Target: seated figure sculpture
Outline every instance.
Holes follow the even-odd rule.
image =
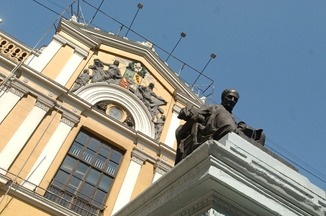
[[[178,127],[176,131],[177,147],[177,152],[175,161],[175,165],[179,162],[204,142],[208,140],[218,140],[230,132],[234,132],[236,133],[251,143],[257,143],[263,146],[265,141],[265,136],[262,129],[254,129],[248,126],[242,121],[237,124],[232,112],[232,111],[239,98],[239,94],[236,90],[230,89],[225,89],[222,93],[221,97],[222,101],[221,104],[215,105],[211,104],[202,106],[196,110],[191,104],[187,104],[185,108],[181,109],[178,118],[185,120],[185,124]]]

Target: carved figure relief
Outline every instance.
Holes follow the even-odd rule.
[[[162,109],[159,107],[167,104],[167,102],[161,97],[156,95],[153,91],[155,85],[153,84],[155,83],[151,83],[147,86],[144,86],[140,85],[135,93],[135,94],[145,105],[149,111],[153,119],[156,117],[157,120],[159,118],[158,113],[162,114],[164,113],[163,109]]]
[[[93,76],[89,74],[89,70],[88,69],[84,69],[83,73],[79,75],[79,76],[76,80],[73,87],[73,88],[69,91],[74,92],[83,86],[85,86]]]
[[[139,99],[144,104],[151,115],[155,130],[155,140],[159,140],[165,120],[164,111],[161,107],[167,104],[166,100],[154,93],[154,78],[150,76],[145,66],[140,61],[127,61],[123,59],[117,60],[116,58],[112,64],[103,62],[103,61],[97,58],[93,60],[93,64],[88,66],[88,69],[84,69],[84,70],[75,81],[74,85],[69,92],[74,92],[89,83],[105,82],[109,84],[113,84],[118,85],[128,90],[136,95]],[[107,109],[108,103],[102,101],[94,105],[93,108],[106,113],[108,115],[113,116],[114,114],[119,112],[116,110],[112,110],[110,114]],[[114,117],[117,119],[122,121],[122,123],[134,129],[134,119],[129,115],[124,119]],[[122,76],[119,66],[121,60],[123,65],[125,65],[125,71]],[[90,69],[92,72],[90,75]],[[150,83],[147,86],[146,83]]]
[[[155,138],[153,138],[157,141],[158,141],[161,135],[163,128],[163,124],[164,126],[165,120],[166,120],[165,115],[160,115],[162,116],[158,119],[156,120],[158,121],[154,122],[155,134]]]

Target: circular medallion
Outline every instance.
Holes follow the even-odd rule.
[[[122,119],[123,115],[123,114],[122,110],[116,107],[113,107],[109,109],[109,115],[114,118],[120,121]]]

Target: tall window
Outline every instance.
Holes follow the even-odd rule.
[[[104,202],[105,203],[123,156],[122,152],[90,134],[84,131],[80,131],[50,185],[44,196],[49,199],[80,214],[93,216],[99,214],[99,212],[105,208]]]

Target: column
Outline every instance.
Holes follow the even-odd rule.
[[[153,184],[156,181],[167,172],[170,170],[171,170],[172,166],[165,162],[161,159],[158,159],[156,163],[155,162],[155,167],[154,176],[152,182]]]
[[[53,134],[35,163],[33,167],[27,176],[26,181],[23,182],[22,185],[31,190],[34,190],[40,183],[53,161],[59,151],[61,147],[71,130],[74,125],[79,122],[79,117],[75,116],[71,114],[64,113],[60,122],[58,126]]]
[[[75,48],[75,50],[72,57],[69,60],[56,78],[55,81],[64,86],[66,85],[70,78],[82,61],[88,54],[88,52],[79,48]]]
[[[24,94],[25,93],[13,87],[9,87],[11,88],[6,92],[5,91],[1,91],[0,96],[0,123],[1,123],[15,106],[19,100],[23,97]]]
[[[146,159],[148,157],[139,150],[135,148],[132,153],[132,157],[125,177],[121,187],[115,204],[112,213],[113,214],[120,210],[120,209],[130,201],[132,193],[134,189],[141,167]]]
[[[165,139],[164,143],[170,147],[174,148],[174,143],[176,138],[175,137],[175,132],[178,127],[179,127],[180,123],[180,119],[178,118],[177,118],[179,113],[181,109],[179,106],[175,105],[174,105],[172,113],[172,117],[168,131]]]
[[[38,98],[38,99],[34,107],[7,144],[0,154],[0,173],[5,174],[16,158],[19,153],[22,149],[30,137],[34,132],[43,118],[49,110],[54,104],[53,102],[45,98]]]
[[[34,56],[33,57],[27,64],[29,66],[39,72],[41,72],[50,61],[64,44],[65,44],[65,42],[62,37],[58,35],[54,35],[53,39],[51,42],[43,51],[38,57]]]

